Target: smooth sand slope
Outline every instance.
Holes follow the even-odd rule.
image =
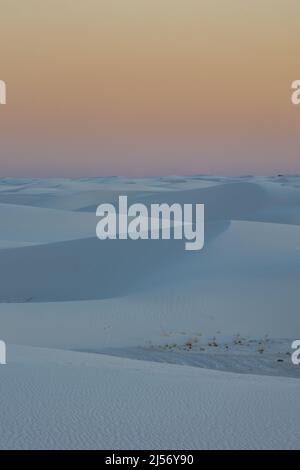
[[[0,404],[1,422],[1,435],[0,448],[46,449],[50,448],[153,449],[196,449],[251,448],[255,449],[274,448],[298,448],[300,439],[299,422],[300,405],[297,399],[300,389],[300,381],[296,379],[251,376],[202,370],[194,367],[159,364],[98,355],[19,347],[11,347],[10,367],[1,370],[1,400]]]

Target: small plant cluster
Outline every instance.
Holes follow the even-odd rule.
[[[220,352],[223,351],[228,351],[233,348],[239,348],[237,349],[243,348],[243,350],[251,346],[252,343],[255,348],[257,353],[262,354],[267,350],[267,346],[269,341],[268,335],[265,335],[262,339],[258,340],[252,340],[241,335],[239,332],[234,335],[232,341],[225,343],[220,342],[217,338],[217,334],[222,334],[218,331],[215,336],[208,340],[206,344],[200,341],[200,338],[202,335],[201,331],[192,336],[189,335],[185,332],[178,333],[189,338],[181,343],[176,342],[172,342],[159,346],[160,349],[167,350],[201,351],[205,351],[211,348],[215,349],[219,348]],[[164,332],[161,336],[174,336],[174,333],[168,333]]]

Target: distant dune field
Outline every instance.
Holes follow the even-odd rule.
[[[0,448],[111,448],[124,449],[147,448],[193,449],[200,448],[300,448],[299,414],[300,368],[291,363],[291,343],[300,336],[300,175],[237,178],[198,175],[194,177],[46,179],[0,179],[0,338],[7,342],[7,366],[1,366],[0,407]],[[115,204],[120,194],[127,195],[129,203],[205,203],[205,245],[202,251],[187,252],[182,240],[97,240],[95,207],[104,202]]]

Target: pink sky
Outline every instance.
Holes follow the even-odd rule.
[[[291,81],[300,78],[299,54],[300,32],[300,4],[298,0],[254,0],[248,3],[237,0],[115,0],[25,0],[2,0],[0,20],[0,78],[7,82],[7,105],[0,107],[0,175],[7,176],[146,175],[208,173],[231,174],[267,174],[300,172],[300,108],[291,104]]]

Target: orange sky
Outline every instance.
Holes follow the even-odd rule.
[[[23,0],[0,0],[0,78],[7,82],[7,106],[0,106],[0,175],[30,176],[127,174],[132,175],[184,173],[257,173],[300,172],[299,142],[300,107],[291,105],[291,81],[300,78],[299,46],[300,42],[300,2],[295,0]]]

